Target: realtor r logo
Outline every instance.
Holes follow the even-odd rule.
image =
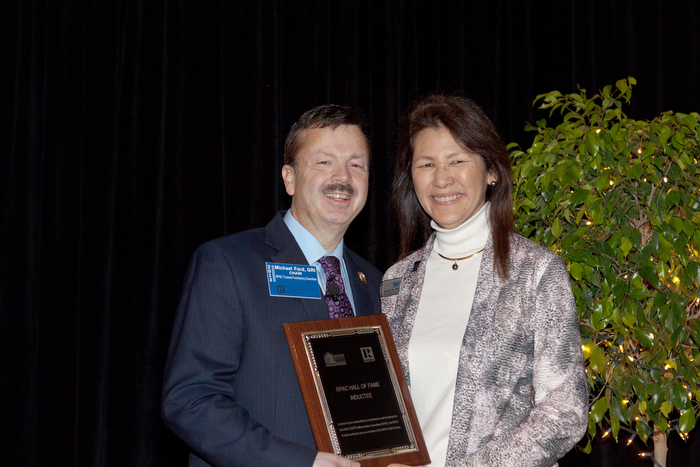
[[[371,347],[362,347],[360,348],[364,362],[374,362],[375,358],[373,354],[373,351]]]
[[[283,285],[277,285],[277,292],[283,294],[285,293],[285,289]]]

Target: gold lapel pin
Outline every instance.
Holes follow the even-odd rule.
[[[359,278],[362,282],[366,284],[367,282],[365,274],[363,272],[359,271],[358,274]]]

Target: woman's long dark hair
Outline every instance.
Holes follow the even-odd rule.
[[[411,104],[399,125],[395,174],[393,185],[393,201],[399,223],[401,243],[400,259],[423,246],[431,234],[430,219],[421,206],[416,196],[411,174],[414,141],[417,133],[426,128],[446,128],[461,148],[480,155],[483,159],[487,170],[498,178],[496,186],[487,188],[486,200],[491,202],[489,222],[492,228],[495,253],[495,266],[501,278],[507,279],[507,266],[510,253],[510,238],[514,231],[511,170],[508,150],[492,123],[478,105],[469,98],[456,95],[432,94]]]

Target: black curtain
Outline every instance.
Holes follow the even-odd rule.
[[[481,104],[507,140],[527,146],[532,137],[523,130],[525,122],[546,116],[531,107],[536,95],[555,89],[569,93],[581,86],[591,93],[628,75],[637,79],[629,116],[648,120],[663,111],[700,111],[700,4],[695,0],[669,2],[660,0],[556,1],[529,0],[433,1],[256,0],[207,2],[167,1],[19,0],[5,6],[1,22],[0,127],[0,466],[185,466],[187,449],[160,422],[159,402],[162,373],[172,320],[188,258],[200,242],[267,223],[276,211],[289,205],[280,177],[283,141],[291,124],[306,109],[327,102],[359,106],[367,112],[373,149],[369,202],[346,236],[349,246],[383,270],[397,258],[397,237],[389,203],[396,122],[412,97],[436,89],[464,92]],[[649,447],[598,440],[591,456],[571,452],[562,465],[652,465],[637,455]],[[688,443],[671,438],[670,465],[700,465],[700,442],[696,430]]]

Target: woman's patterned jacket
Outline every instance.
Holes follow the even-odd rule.
[[[508,280],[503,282],[494,269],[494,253],[492,237],[488,238],[482,258],[473,304],[461,348],[446,466],[492,466],[505,467],[552,466],[580,440],[586,431],[588,416],[588,393],[574,298],[571,289],[568,272],[561,258],[547,249],[518,235],[513,235]],[[394,265],[384,274],[384,281],[400,280],[399,293],[382,297],[382,310],[387,316],[409,387],[408,346],[421,294],[428,256],[435,238],[434,233],[425,246]]]

